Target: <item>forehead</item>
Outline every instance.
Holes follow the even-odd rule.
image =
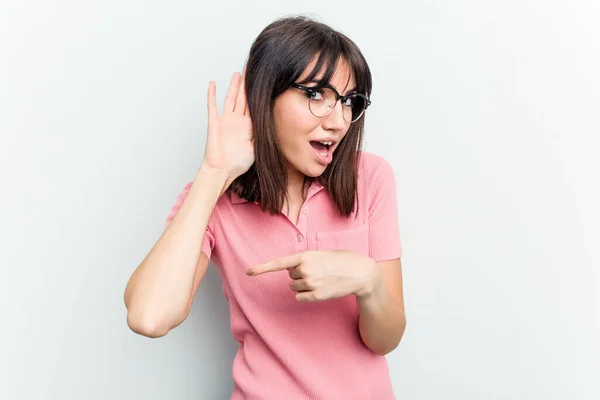
[[[341,93],[345,92],[347,90],[355,87],[355,78],[352,70],[348,62],[344,58],[340,57],[337,62],[334,73],[328,83]],[[315,69],[318,57],[314,57],[305,69],[299,79],[300,82],[305,81],[310,76],[314,69]],[[312,81],[317,82],[321,81],[327,69],[328,65],[324,64]]]

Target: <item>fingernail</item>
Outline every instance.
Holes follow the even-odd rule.
[[[248,269],[246,272],[247,275],[252,275],[254,272],[254,270],[252,269]]]

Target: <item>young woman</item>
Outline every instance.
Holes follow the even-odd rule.
[[[372,86],[370,70],[358,47],[346,36],[321,23],[301,17],[279,19],[265,28],[254,42],[243,74],[234,73],[220,116],[217,109],[215,83],[208,83],[208,131],[204,158],[193,181],[185,187],[168,215],[165,231],[132,276],[124,293],[130,329],[148,337],[161,337],[185,320],[210,261],[218,268],[230,307],[232,336],[241,344],[233,364],[234,390],[231,399],[394,399],[385,355],[398,346],[405,328],[396,191],[393,169],[382,157],[361,150],[364,121]]]

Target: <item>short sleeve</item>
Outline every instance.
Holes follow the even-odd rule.
[[[391,166],[386,160],[379,156],[371,155],[372,158],[369,163],[367,173],[368,177],[369,203],[369,254],[376,262],[395,259],[402,257],[402,248],[399,229],[397,195],[395,175]]]
[[[191,182],[186,185],[181,193],[177,197],[175,202],[171,208],[166,220],[165,226],[165,230],[173,220],[181,207],[190,190],[192,186],[193,182]],[[213,215],[210,219],[205,233],[204,238],[201,249],[207,256],[210,260],[212,252],[214,248],[215,241],[213,233]]]

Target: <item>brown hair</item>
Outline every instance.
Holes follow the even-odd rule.
[[[324,73],[318,84],[328,84],[334,74],[340,58],[347,62],[355,78],[357,92],[370,96],[372,88],[371,73],[367,63],[357,45],[346,36],[326,25],[303,16],[280,18],[266,27],[253,42],[248,56],[246,75],[246,89],[249,110],[253,125],[255,162],[248,171],[237,178],[230,187],[241,198],[259,203],[262,209],[274,214],[281,212],[287,192],[287,173],[285,160],[279,149],[275,130],[273,109],[276,98],[301,76],[311,61],[318,57],[317,61],[307,80],[314,79],[325,66]],[[305,177],[305,188],[318,178],[336,205],[341,215],[349,216],[355,208],[357,184],[357,173],[364,126],[364,116],[352,124],[334,154],[332,162],[319,178]]]

